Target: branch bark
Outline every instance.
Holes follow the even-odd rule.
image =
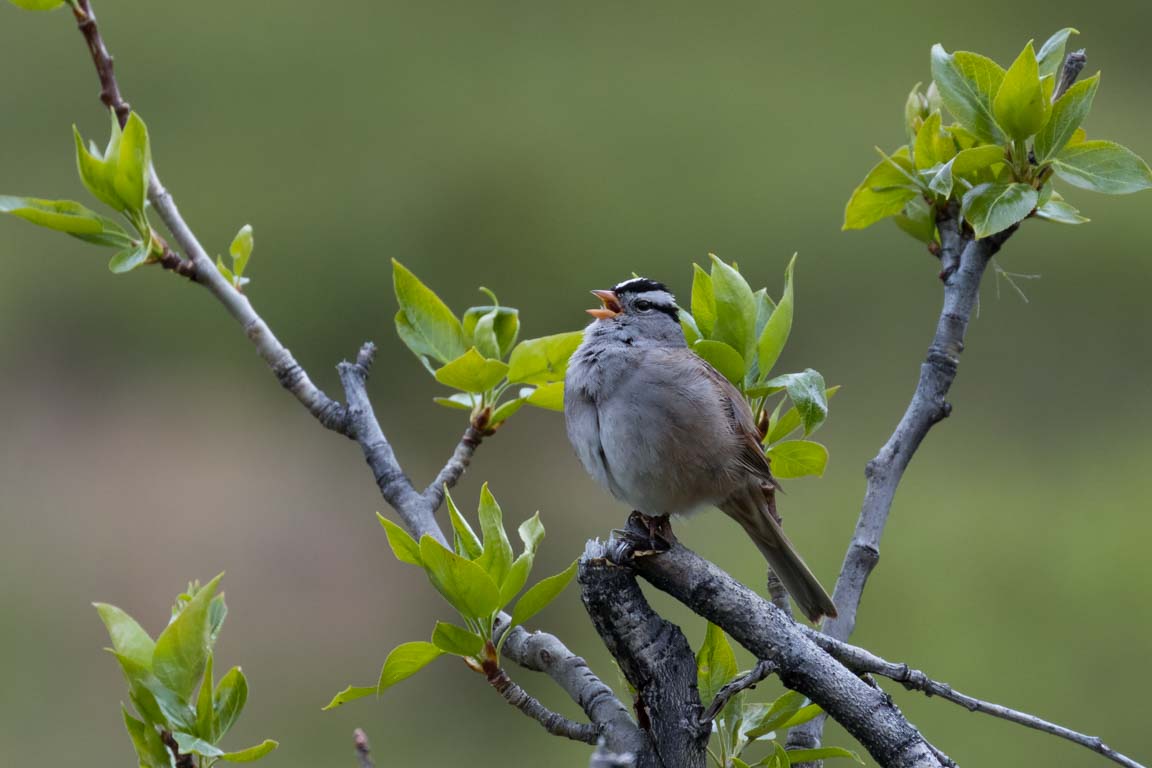
[[[486,670],[486,678],[490,685],[511,705],[538,722],[550,734],[589,744],[597,744],[599,737],[599,728],[591,724],[575,722],[549,709],[529,694],[509,677],[505,670],[493,663],[490,669]]]

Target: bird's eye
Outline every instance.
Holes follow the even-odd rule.
[[[652,309],[654,305],[651,301],[641,299],[636,302],[634,306],[638,310],[643,312],[648,311]]]

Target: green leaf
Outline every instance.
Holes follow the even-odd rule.
[[[514,560],[500,586],[501,594],[500,601],[503,606],[509,604],[523,588],[526,583],[534,561],[534,553],[524,552]]]
[[[119,146],[119,151],[113,178],[113,186],[117,196],[123,203],[126,210],[142,216],[144,209],[151,163],[150,145],[146,126],[137,113],[132,111],[124,127]]]
[[[1091,140],[1066,146],[1053,160],[1052,164],[1057,176],[1074,186],[1108,194],[1128,194],[1152,187],[1152,173],[1144,160],[1127,148],[1110,141]]]
[[[738,352],[745,361],[752,357],[757,308],[752,289],[738,271],[710,253],[712,262],[711,279],[714,297],[716,316],[711,338],[727,344]]]
[[[469,308],[464,315],[462,321],[465,344],[476,346],[481,353],[490,358],[503,359],[511,350],[515,344],[519,331],[520,324],[518,310],[508,307],[490,305]]]
[[[928,189],[943,198],[948,198],[951,194],[953,186],[953,165],[951,159],[948,162],[943,164],[939,168],[928,182]]]
[[[546,384],[539,385],[526,396],[525,401],[534,406],[548,410],[561,412],[564,408],[564,381],[558,381]]]
[[[741,354],[727,344],[719,341],[704,339],[699,341],[692,347],[692,351],[711,365],[735,386],[740,387],[743,382],[746,364]]]
[[[40,226],[74,235],[99,235],[105,231],[104,219],[94,212],[76,202],[64,200],[56,201],[24,197],[0,196],[0,213],[8,213]]]
[[[216,724],[215,729],[215,738],[219,739],[228,733],[240,716],[246,704],[248,693],[248,683],[240,667],[233,667],[223,676],[216,686],[214,694],[215,704],[214,704]]]
[[[426,533],[420,540],[420,555],[430,582],[454,608],[467,618],[483,619],[488,617],[501,607],[499,589],[496,582],[480,565],[451,552]]]
[[[398,314],[397,319],[397,329],[402,339],[415,354],[429,356],[444,364],[461,357],[467,350],[464,343],[461,323],[439,297],[422,283],[414,274],[393,258],[393,272],[394,290],[404,318],[403,327]]]
[[[131,660],[147,671],[151,670],[155,643],[145,630],[129,615],[118,607],[103,603],[95,603],[94,605],[107,629],[115,653]]]
[[[822,747],[813,749],[789,750],[787,754],[791,764],[798,764],[833,758],[850,758],[864,766],[864,761],[855,753],[840,747]]]
[[[179,751],[184,754],[195,754],[207,757],[218,757],[224,754],[224,752],[206,740],[184,732],[174,731],[172,735],[178,746]]]
[[[269,739],[264,741],[260,744],[240,751],[223,753],[219,759],[230,762],[252,762],[260,759],[278,747],[278,742]]]
[[[112,115],[112,137],[106,157],[101,157],[86,147],[78,128],[73,125],[78,172],[84,185],[95,198],[118,211],[124,210],[125,207],[114,187],[116,155],[118,148],[120,128],[113,113]]]
[[[1070,27],[1060,30],[1051,36],[1041,47],[1037,53],[1038,69],[1041,77],[1050,76],[1058,78],[1063,66],[1067,41],[1072,34],[1079,34],[1078,30]]]
[[[778,419],[773,420],[769,432],[764,441],[765,445],[769,445],[786,437],[801,426],[801,416],[797,409],[793,406]],[[830,400],[840,387],[836,386],[824,390],[825,401]]]
[[[822,375],[812,369],[807,369],[801,373],[787,374],[776,377],[764,383],[767,387],[784,387],[793,403],[801,424],[804,428],[804,437],[818,429],[828,415],[828,405],[825,393],[825,383]]]
[[[394,649],[388,656],[382,668],[377,692],[382,693],[388,688],[401,681],[413,675],[432,661],[440,657],[444,652],[429,642],[417,641],[402,644]]]
[[[379,689],[375,686],[367,686],[361,687],[353,686],[349,686],[337,694],[322,710],[327,711],[333,709],[351,701],[370,696],[375,695]]]
[[[923,122],[916,136],[913,148],[914,167],[919,170],[927,169],[948,161],[956,154],[955,143],[950,134],[942,131],[941,126],[941,116],[939,112],[932,112]]]
[[[1012,183],[987,183],[976,186],[964,194],[962,204],[962,215],[971,224],[977,238],[983,238],[1001,231],[1025,219],[1036,206],[1038,199],[1037,191],[1028,184]]]
[[[454,534],[457,554],[474,560],[482,554],[482,543],[470,525],[460,512],[446,488],[445,497]],[[417,558],[419,557],[419,549],[413,540],[414,553]]]
[[[767,455],[770,460],[773,474],[780,479],[785,479],[809,476],[822,476],[827,465],[828,455],[827,448],[820,443],[798,440],[780,442],[768,450]]]
[[[583,339],[583,332],[576,331],[522,341],[514,349],[509,360],[508,378],[510,382],[538,385],[554,382],[563,381],[569,359]]]
[[[493,389],[507,374],[509,367],[506,363],[493,359],[486,359],[475,347],[471,347],[467,352],[438,369],[435,373],[436,380],[443,384],[466,392],[483,393]]]
[[[115,274],[125,273],[145,263],[151,254],[150,244],[144,243],[122,250],[113,256],[108,263],[109,270]]]
[[[906,203],[918,194],[907,147],[902,147],[890,157],[886,157],[873,167],[853,193],[845,208],[844,230],[863,229],[883,219],[900,213]]]
[[[457,393],[447,397],[437,397],[433,398],[434,403],[453,409],[468,411],[473,411],[479,399],[468,393]]]
[[[784,730],[806,723],[814,719],[823,712],[822,708],[818,705],[814,704],[810,704],[801,708],[778,727]]]
[[[935,207],[931,205],[922,197],[914,197],[907,204],[901,213],[894,216],[893,220],[899,228],[920,242],[933,243],[938,241],[935,211]]]
[[[931,53],[931,69],[933,78],[945,107],[962,126],[982,140],[993,143],[1001,143],[1003,136],[993,114],[993,100],[1000,88],[1005,76],[1004,70],[992,60],[974,53],[959,51],[949,55],[940,44],[935,44]]]
[[[1038,133],[1048,120],[1051,105],[1040,82],[1036,54],[1030,40],[1023,50],[1007,71],[993,101],[993,105],[996,122],[1014,139],[1022,141]]]
[[[749,741],[753,741],[777,729],[786,722],[800,710],[804,703],[805,697],[800,693],[793,691],[788,691],[777,699],[753,721],[748,724],[746,737]]]
[[[213,698],[214,683],[213,674],[213,656],[210,652],[205,668],[196,703],[196,734],[210,741],[215,741],[218,737],[216,733],[216,721]]]
[[[545,535],[545,530],[539,517],[539,512],[535,512],[532,517],[524,521],[518,528],[518,534],[524,545],[524,552],[535,554],[541,541],[542,541]]]
[[[952,171],[955,176],[969,177],[976,173],[997,163],[1006,163],[1004,148],[998,145],[980,145],[959,151],[952,161]]]
[[[502,511],[490,490],[488,484],[484,482],[481,491],[478,513],[482,538],[482,552],[476,562],[491,578],[496,585],[502,584],[513,560],[513,551],[502,522]],[[475,616],[486,615],[482,613]]]
[[[700,333],[705,338],[711,338],[714,329],[716,317],[716,305],[711,276],[701,266],[693,263],[693,281],[691,295],[691,314]]]
[[[65,0],[11,0],[12,3],[18,7],[28,10],[37,11],[43,11],[52,10],[64,4]]]
[[[716,696],[722,687],[737,675],[738,670],[733,650],[723,630],[709,621],[703,643],[696,656],[698,690],[702,702],[707,706]]]
[[[1051,117],[1037,136],[1034,143],[1034,149],[1037,161],[1043,163],[1064,149],[1071,140],[1090,110],[1100,81],[1098,73],[1092,77],[1077,83],[1070,87],[1053,105]]]
[[[209,605],[209,636],[210,644],[213,645],[217,639],[228,612],[223,593],[214,597]]]
[[[519,600],[514,607],[509,628],[523,624],[552,602],[564,589],[575,575],[578,567],[578,561],[574,561],[566,570],[558,574],[545,578],[533,585]]]
[[[1036,217],[1059,223],[1076,225],[1090,222],[1090,220],[1082,215],[1078,209],[1064,201],[1054,196],[1036,209]]]
[[[685,339],[686,343],[690,346],[703,337],[699,329],[696,324],[695,320],[689,312],[680,307],[678,312],[678,316]]]
[[[163,684],[147,669],[129,658],[113,652],[119,663],[129,686],[130,698],[141,716],[150,723],[169,729],[195,730],[195,714],[187,700],[182,700],[170,689]]]
[[[761,379],[765,379],[779,358],[788,340],[793,320],[794,293],[793,280],[794,267],[796,259],[794,254],[785,271],[785,284],[782,296],[773,313],[766,323],[758,341],[757,349],[758,353],[757,364]]]
[[[494,410],[489,420],[489,427],[494,428],[501,424],[513,415],[519,410],[528,402],[526,398],[522,397],[516,397],[503,403]],[[539,406],[551,409],[547,403],[545,405]],[[562,399],[561,406],[559,410],[562,410]]]
[[[196,593],[158,637],[153,658],[153,671],[157,679],[170,689],[184,702],[190,701],[191,694],[202,677],[210,650],[208,613],[209,605],[223,574],[219,574]]]
[[[251,225],[247,224],[242,227],[234,238],[229,249],[233,264],[234,277],[238,279],[242,278],[248,262],[251,256],[254,246],[253,230]]]
[[[905,103],[904,114],[906,131],[908,135],[910,143],[914,143],[916,135],[924,120],[930,112],[927,108],[926,98],[921,91],[921,83],[917,82],[908,95]]]
[[[173,764],[171,754],[163,742],[155,727],[146,724],[131,716],[126,708],[122,704],[122,714],[126,728],[131,738],[139,760],[139,764],[145,768],[172,768]]]
[[[401,527],[377,512],[377,516],[380,523],[385,530],[389,545],[394,555],[398,561],[421,567],[424,567],[420,554],[420,548],[416,541]]]
[[[446,653],[466,657],[479,657],[484,649],[484,639],[478,634],[452,624],[443,622],[437,622],[432,636],[432,643],[440,650]]]

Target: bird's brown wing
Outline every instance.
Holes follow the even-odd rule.
[[[718,396],[723,402],[732,432],[737,435],[741,442],[741,451],[738,458],[743,468],[773,488],[780,489],[779,484],[771,473],[770,462],[764,452],[760,442],[761,437],[751,409],[737,388],[730,383],[727,378],[703,359],[699,359],[702,374],[715,386]]]

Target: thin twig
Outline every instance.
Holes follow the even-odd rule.
[[[357,755],[359,768],[375,768],[374,762],[371,756],[369,743],[365,732],[358,727],[354,732],[354,742]]]
[[[422,494],[426,504],[434,511],[438,509],[443,501],[445,490],[453,487],[468,467],[475,452],[487,434],[471,423],[461,438],[452,456],[433,481]]]
[[[800,627],[804,633],[831,656],[858,674],[873,674],[888,678],[900,683],[906,688],[948,700],[973,712],[980,712],[1072,741],[1129,768],[1146,768],[1139,763],[1111,749],[1098,737],[1083,734],[1024,712],[975,698],[955,690],[949,685],[931,679],[924,672],[913,669],[906,664],[890,662],[865,649],[838,640],[806,627]]]
[[[547,708],[512,680],[503,669],[494,663],[487,666],[486,675],[487,681],[511,705],[538,722],[550,734],[589,744],[596,744],[600,736],[600,729],[595,725],[576,722]]]
[[[748,689],[753,688],[777,670],[777,664],[771,661],[759,660],[752,670],[745,674],[735,678],[720,689],[701,717],[701,724],[711,723],[734,696]]]

